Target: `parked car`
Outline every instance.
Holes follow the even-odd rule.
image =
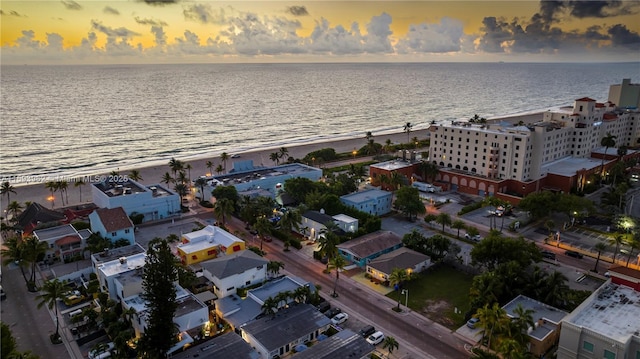
[[[236,159],[234,158],[239,158],[242,156],[238,154],[234,154],[230,157]]]
[[[555,253],[548,251],[541,251],[542,257],[545,258],[555,260],[556,258],[556,257]]]
[[[369,344],[374,345],[376,345],[380,343],[384,340],[385,336],[384,335],[381,331],[376,331],[376,332],[370,335],[366,340]]]
[[[571,250],[567,250],[566,252],[565,250],[565,255],[579,259],[582,259],[583,257],[584,256],[580,253],[576,251]]]
[[[64,301],[65,305],[69,306],[77,304],[84,300],[86,298],[82,295],[74,295],[76,294],[69,296],[64,298]]]
[[[479,234],[471,236],[469,233],[465,233],[465,239],[470,240],[474,240],[472,241],[478,242],[482,239],[480,235]]]
[[[368,326],[363,327],[359,332],[360,335],[365,338],[369,337],[371,335],[376,332],[376,328],[370,325],[366,325]]]
[[[338,314],[342,312],[340,308],[335,307],[330,309],[324,313],[328,318],[332,318],[336,316]]]
[[[340,313],[336,315],[331,319],[332,324],[336,325],[341,324],[348,320],[349,317],[347,313]]]
[[[324,313],[331,309],[331,306],[329,302],[325,301],[323,302],[321,302],[317,307],[318,310],[322,313]]]
[[[474,317],[467,321],[466,326],[470,328],[471,329],[475,329],[477,324],[479,321],[479,319]]]
[[[101,344],[96,345],[94,349],[89,352],[88,358],[91,359],[100,359],[109,358],[111,355],[110,351],[111,352],[114,348],[115,346],[113,342],[110,342],[103,345]]]

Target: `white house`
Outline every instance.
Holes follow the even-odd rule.
[[[111,208],[122,207],[128,216],[134,213],[145,215],[143,221],[157,220],[173,216],[181,212],[180,198],[177,194],[164,187],[159,184],[149,186],[145,186],[135,181],[129,179],[125,181],[115,182],[110,182],[106,181],[92,184],[92,197],[93,201],[98,207],[105,208]]]
[[[111,249],[98,253],[92,255],[92,264],[94,271],[97,275],[100,285],[101,290],[109,294],[109,298],[117,302],[121,300],[123,296],[123,288],[127,285],[126,283],[116,286],[116,278],[122,274],[138,270],[145,266],[146,255],[145,250],[137,243],[133,245]],[[127,288],[127,294],[132,289]]]
[[[392,207],[392,193],[387,191],[376,189],[371,189],[369,190],[361,191],[341,196],[340,198],[341,202],[358,210],[373,215],[380,216],[389,213]]]
[[[319,212],[310,210],[302,214],[302,220],[300,225],[300,229],[299,233],[304,235],[308,237],[309,239],[314,240],[318,239],[323,231],[326,230],[326,224],[330,222],[334,222],[334,219],[330,215],[325,214],[323,210]]]
[[[358,229],[358,221],[357,219],[344,214],[339,214],[332,217],[334,222],[338,225],[339,228],[346,232],[355,233]]]
[[[108,239],[113,243],[121,238],[129,241],[129,244],[134,244],[135,242],[134,226],[131,220],[127,215],[122,207],[117,207],[115,208],[99,208],[93,211],[89,216],[90,224],[92,232],[100,235],[104,238]]]
[[[264,281],[266,277],[266,265],[269,261],[249,250],[245,250],[200,263],[203,270],[203,276],[209,280],[214,284],[214,292],[219,299],[236,293],[237,288],[240,288],[253,285]]]
[[[45,261],[51,261],[55,259],[69,259],[75,256],[81,256],[82,252],[86,245],[86,241],[91,234],[91,232],[87,230],[78,231],[70,224],[47,228],[34,231],[33,234],[38,240],[47,244],[47,250],[45,256]]]

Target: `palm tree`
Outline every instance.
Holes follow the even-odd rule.
[[[442,231],[444,234],[445,230],[445,226],[449,226],[453,223],[449,214],[445,212],[441,212],[441,214],[440,212],[435,220],[435,222],[442,225]]]
[[[293,210],[289,210],[284,213],[281,217],[278,223],[280,226],[288,231],[294,229],[299,232],[300,228],[300,225],[302,221],[302,217],[299,211],[297,209]]]
[[[566,301],[567,295],[569,293],[570,289],[567,284],[568,280],[566,276],[560,272],[555,271],[546,277],[545,285],[544,289],[546,290],[542,297],[542,301],[547,304],[552,306],[559,307],[563,307]]]
[[[135,169],[134,169],[130,171],[128,175],[128,178],[135,181],[139,181],[143,180],[143,179],[139,170]]]
[[[596,262],[594,267],[593,272],[598,273],[597,267],[598,267],[599,262],[601,254],[601,252],[607,248],[606,244],[602,242],[598,242],[594,247],[595,251],[596,249],[598,253]]]
[[[344,267],[348,264],[345,258],[341,255],[338,255],[329,260],[328,265],[328,270],[335,269],[336,277],[334,284],[333,292],[332,295],[334,298],[338,296],[336,292],[337,284],[339,279],[339,275],[340,271],[344,270]]]
[[[209,173],[212,175],[213,174],[213,170],[214,164],[212,161],[206,161],[206,164],[205,164],[208,169],[209,169]]]
[[[36,236],[30,236],[23,239],[22,245],[24,253],[24,259],[30,267],[30,279],[27,284],[30,291],[36,291],[36,268],[37,264],[42,258],[46,252],[48,248],[47,242],[40,241]]]
[[[409,279],[409,275],[407,270],[399,268],[394,268],[388,278],[389,282],[393,286],[395,290],[399,292],[401,286],[403,282]],[[400,311],[400,303],[401,297],[399,293],[398,298],[397,310]]]
[[[171,170],[173,173],[174,177],[176,177],[177,172],[182,170],[184,167],[184,166],[183,162],[172,157],[169,162],[169,166]]]
[[[460,229],[465,229],[466,227],[466,226],[465,222],[459,219],[457,219],[453,221],[450,228],[457,229],[457,238],[459,238],[459,235]]]
[[[66,205],[69,205],[68,198],[67,190],[68,186],[68,182],[65,180],[61,180],[63,181],[58,181],[57,184],[58,189],[61,193],[61,195],[62,205],[65,206],[65,199],[66,201]]]
[[[622,234],[618,234],[614,237],[609,239],[610,244],[615,245],[615,248],[613,258],[613,264],[615,264],[617,255],[618,254],[620,245],[624,243],[624,238]]]
[[[640,231],[636,230],[633,236],[626,241],[626,243],[630,248],[626,264],[626,267],[628,267],[631,258],[633,257],[634,253],[634,249],[640,249]]]
[[[278,293],[274,299],[276,300],[278,304],[278,308],[287,306],[289,299],[293,297],[293,293],[290,291],[283,291]],[[281,301],[284,304],[280,305]]]
[[[188,180],[190,181],[192,180],[191,173],[191,169],[193,168],[191,164],[189,163],[187,163],[184,167],[185,170],[186,168],[188,175]]]
[[[285,266],[286,265],[282,262],[278,261],[268,261],[266,269],[267,269],[267,273],[271,275],[271,277],[274,277],[278,275],[280,270],[284,268]]]
[[[288,160],[290,156],[286,147],[281,147],[279,151],[279,157],[283,159],[283,161],[284,163],[284,160]]]
[[[50,196],[52,208],[55,206],[55,201],[54,192],[58,190],[58,187],[57,182],[53,181],[49,181],[45,183],[45,187],[48,189],[49,189],[51,195]]]
[[[162,177],[161,183],[162,182],[168,185],[170,183],[174,182],[174,179],[169,172],[165,172],[165,173]]]
[[[411,130],[412,132],[413,125],[409,122],[408,122],[404,125],[403,129],[405,133],[406,132],[407,136],[407,140],[409,143],[410,136]]]
[[[16,201],[13,201],[8,204],[7,209],[7,218],[9,213],[10,214],[12,215],[12,220],[13,222],[17,222],[18,216],[20,214],[23,207],[20,203]]]
[[[195,181],[195,185],[200,188],[201,198],[202,201],[204,201],[204,187],[206,186],[207,182],[205,178],[200,177]]]
[[[222,152],[220,156],[220,158],[224,166],[223,165],[225,173],[226,171],[226,167],[227,161],[228,161],[230,157],[228,153],[224,152]]]
[[[223,166],[221,165],[223,164],[218,164],[218,165],[215,170],[218,175],[222,174],[225,170]]]
[[[234,211],[234,205],[232,200],[228,198],[222,198],[216,201],[214,205],[214,214],[217,219],[222,221],[222,225],[225,226],[226,224],[226,218],[231,215]]]
[[[16,236],[6,239],[3,247],[0,252],[4,258],[3,265],[7,265],[9,263],[17,263],[26,284],[29,281],[24,270],[24,267],[27,263],[25,259],[25,254],[23,246],[22,247],[23,242],[21,238]]]
[[[188,193],[188,189],[186,185],[183,183],[177,183],[174,187],[174,191],[179,195],[180,201],[180,205],[182,208],[183,199],[187,194]]]
[[[279,302],[274,298],[269,296],[266,300],[265,299],[261,308],[264,314],[271,314],[274,318],[277,311]]]
[[[297,288],[293,291],[293,297],[296,302],[301,303],[307,303],[311,296],[311,294],[310,287],[305,285],[306,286],[301,286]]]
[[[189,188],[190,184],[190,179],[189,179],[184,171],[179,171],[176,180],[176,182],[183,184],[187,187],[187,189]]]
[[[491,348],[492,338],[494,334],[501,332],[504,327],[505,318],[508,318],[505,310],[501,308],[497,302],[493,302],[491,308],[488,303],[477,310],[476,315],[479,320],[478,326],[483,329],[482,334],[483,338],[481,342],[486,338],[488,339],[486,347]]]
[[[616,145],[616,140],[617,136],[613,136],[610,132],[607,132],[606,136],[601,139],[601,143],[600,144],[605,147],[605,151],[601,162],[601,168],[600,175],[601,173],[600,182],[600,186],[602,183],[602,181],[604,177],[604,163],[606,155],[608,148],[613,147]]]
[[[266,217],[259,217],[254,225],[254,228],[257,232],[261,240],[260,244],[260,248],[261,252],[263,248],[263,244],[265,236],[271,233],[272,227],[271,223],[270,223]]]
[[[41,290],[41,294],[35,298],[40,301],[37,305],[38,310],[39,309],[46,304],[49,309],[54,309],[56,325],[56,331],[54,335],[55,338],[59,338],[59,323],[57,301],[62,298],[64,293],[66,292],[67,288],[58,278],[45,282]]]
[[[0,186],[0,196],[6,195],[7,197],[7,203],[11,203],[10,199],[10,195],[11,193],[16,194],[15,188],[11,185],[9,181],[4,181]]]
[[[392,354],[394,350],[399,348],[399,344],[397,340],[393,337],[391,336],[386,336],[383,342],[383,349],[387,349],[391,355],[391,352]]]
[[[334,221],[330,221],[325,223],[325,227],[320,231],[320,235],[318,238],[319,250],[322,255],[327,257],[329,261],[338,254],[338,250],[337,246],[340,242],[340,237],[335,233],[339,227]],[[327,262],[326,272],[330,271],[329,270],[329,266]]]
[[[78,188],[79,190],[79,197],[81,204],[82,202],[82,185],[83,187],[86,183],[82,178],[78,178],[74,183],[74,187]]]
[[[431,222],[435,221],[437,218],[438,217],[434,214],[426,214],[424,218],[425,223],[429,225],[431,228],[432,224]]]
[[[269,159],[273,161],[276,166],[279,164],[279,158],[280,160],[279,154],[278,152],[274,152],[269,155]]]
[[[516,317],[511,320],[511,325],[513,328],[511,331],[511,337],[517,339],[520,345],[524,345],[528,342],[527,333],[528,328],[533,328],[535,325],[533,318],[534,310],[530,309],[526,309],[519,304],[514,310],[513,313]]]
[[[388,138],[385,142],[385,144],[384,149],[386,153],[390,152],[392,145],[392,141],[389,139]]]

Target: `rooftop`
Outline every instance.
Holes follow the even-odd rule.
[[[106,232],[115,232],[122,229],[133,228],[134,226],[131,220],[127,215],[122,207],[117,207],[113,208],[100,208],[95,210],[95,212],[103,226],[105,227]]]
[[[558,175],[565,176],[572,176],[576,174],[576,171],[583,169],[587,170],[599,167],[601,164],[601,160],[592,158],[566,157],[555,161],[544,164],[541,167],[542,172],[545,172]]]
[[[305,212],[302,216],[302,217],[307,218],[313,221],[321,224],[325,224],[331,222],[333,222],[333,217],[324,213],[323,213],[316,211],[310,210]]]
[[[67,236],[78,236],[78,232],[75,229],[71,224],[66,224],[68,225],[63,225],[44,229],[36,230],[32,233],[41,241],[45,241],[58,239]]]
[[[332,322],[314,307],[308,304],[298,304],[278,311],[275,315],[267,315],[245,325],[242,330],[252,336],[266,348],[270,352],[306,336],[311,333],[319,329],[329,326]]]
[[[402,244],[402,239],[396,234],[390,231],[376,231],[336,246],[340,249],[348,251],[361,258],[365,258],[389,248]]]
[[[632,335],[638,335],[640,329],[640,292],[636,291],[629,287],[622,285],[617,285],[610,282],[600,287],[590,298],[592,302],[582,304],[579,308],[583,308],[579,312],[573,313],[573,317],[568,320],[572,324],[590,329],[607,337],[612,338],[620,342],[627,342]]]
[[[127,257],[136,255],[142,253],[146,253],[143,247],[136,243],[135,244],[127,246],[112,249],[108,249],[102,252],[98,253],[92,255],[94,261],[97,265],[103,263],[113,261],[122,257]]]
[[[160,185],[161,184],[154,184],[156,185],[151,185],[147,187],[152,193],[152,197],[163,197],[168,196],[175,195],[174,193]]]
[[[236,165],[233,172],[217,176],[210,177],[212,184],[217,185],[233,185],[243,183],[249,183],[256,180],[265,179],[271,177],[285,176],[294,177],[302,173],[315,172],[322,170],[299,163],[286,164],[274,167],[267,168],[259,167],[253,167],[252,161],[239,161],[233,165]]]
[[[403,247],[389,253],[384,254],[368,263],[368,266],[386,274],[390,274],[394,268],[413,268],[418,264],[426,261],[430,259],[428,256],[405,247]]]
[[[106,181],[97,183],[93,183],[93,187],[94,186],[109,197],[113,197],[131,195],[148,191],[144,186],[132,180],[115,182],[117,181]]]
[[[366,201],[377,199],[381,197],[391,197],[393,193],[378,189],[371,189],[369,190],[361,191],[341,196],[341,198],[355,203],[367,202]]]
[[[503,308],[511,318],[518,317],[515,314],[515,309],[520,305],[524,310],[533,310],[532,317],[536,324],[532,331],[528,333],[530,336],[538,340],[542,340],[550,333],[556,330],[559,323],[568,313],[525,296],[519,295],[503,307]]]
[[[376,168],[388,171],[392,171],[404,168],[413,166],[412,162],[407,160],[407,161],[397,159],[395,160],[389,161],[370,165],[370,168]]]
[[[139,253],[134,255],[125,257],[121,257],[120,259],[102,263],[97,265],[98,270],[102,271],[108,277],[120,274],[128,271],[137,269],[141,268],[145,265],[146,259],[146,253]]]
[[[280,279],[273,280],[258,288],[249,291],[249,296],[256,298],[261,306],[264,301],[270,297],[275,297],[279,293],[287,291],[293,292],[298,288],[305,285],[309,284],[308,282],[303,280],[299,278],[289,276],[285,276]]]
[[[171,358],[178,359],[188,359],[192,358],[207,359],[217,359],[221,358],[228,359],[258,359],[260,356],[248,343],[243,340],[241,336],[233,332],[229,332],[209,340],[202,344],[190,348],[184,352],[173,354]]]
[[[262,313],[262,305],[251,298],[248,297],[244,300],[235,294],[215,300],[216,310],[223,314],[225,320],[234,327],[237,328],[253,320]]]
[[[340,222],[347,223],[357,222],[358,220],[345,214],[339,214],[332,217],[335,220]]]
[[[175,312],[174,317],[178,317],[186,315],[195,311],[203,308],[207,308],[207,306],[198,300],[192,295],[190,295],[183,299],[184,300],[179,301]]]
[[[201,263],[201,267],[209,272],[214,277],[221,279],[226,278],[233,275],[242,273],[249,269],[256,268],[256,267],[266,265],[269,261],[249,250],[245,250],[207,261]]]
[[[295,358],[300,359],[323,359],[346,358],[362,358],[373,352],[376,348],[371,345],[359,334],[347,329],[345,329],[317,343],[308,349],[300,353],[296,354]]]

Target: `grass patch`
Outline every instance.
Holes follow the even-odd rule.
[[[464,323],[464,313],[470,309],[469,296],[469,290],[472,283],[472,277],[447,265],[437,264],[424,272],[414,276],[412,280],[402,287],[409,290],[408,299],[409,307],[413,310],[421,313],[427,317],[451,329],[457,328]],[[402,308],[405,303],[405,296],[399,291],[393,291],[386,296],[395,300],[400,299]],[[454,312],[456,307],[459,313]]]

